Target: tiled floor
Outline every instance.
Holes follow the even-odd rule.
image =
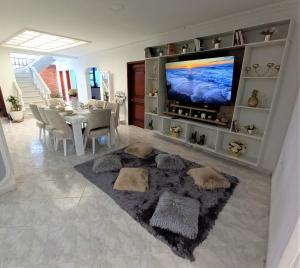
[[[196,262],[190,262],[174,255],[167,246],[152,236],[133,220],[106,195],[73,169],[74,165],[92,158],[90,149],[85,157],[78,157],[72,152],[67,158],[63,157],[62,147],[58,153],[51,152],[38,139],[38,132],[32,119],[16,124],[3,123],[14,165],[18,187],[16,191],[0,196],[0,268],[25,267],[31,268],[42,267],[76,267],[80,268],[91,267],[152,267],[185,267],[218,268],[223,267],[238,268],[263,267],[266,253],[269,205],[270,179],[251,170],[191,149],[158,137],[139,128],[120,126],[121,142],[113,149],[138,140],[148,142],[158,149],[172,153],[176,153],[190,160],[215,167],[239,178],[240,183],[219,217],[207,240],[195,249]],[[107,152],[107,147],[98,145],[98,154]]]

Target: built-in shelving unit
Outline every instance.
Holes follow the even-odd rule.
[[[290,20],[286,20],[242,29],[246,42],[241,45],[235,45],[233,38],[235,31],[201,37],[203,51],[195,51],[194,39],[184,41],[176,43],[176,50],[174,55],[166,55],[166,45],[162,45],[145,49],[146,61],[145,100],[145,128],[154,133],[175,141],[181,142],[196,149],[200,149],[218,156],[254,167],[259,167],[263,155],[265,142],[268,136],[270,122],[274,112],[277,94],[282,78],[292,29]],[[192,109],[197,109],[173,103],[171,109],[167,109],[167,93],[165,77],[165,63],[178,60],[182,56],[196,55],[210,51],[232,50],[242,47],[244,55],[232,119],[229,123],[216,122],[211,120],[192,116]],[[280,66],[279,72],[260,75],[253,72],[246,71],[246,67],[255,64],[263,66],[271,62]],[[228,143],[232,141],[241,141],[247,145],[247,151],[238,157],[231,155],[228,150]],[[271,41],[263,41],[263,37],[260,32],[271,27],[276,27],[277,31],[273,36]],[[257,89],[259,102],[257,107],[249,107],[247,103],[253,89]],[[191,134],[197,131],[197,136],[206,135],[205,145],[191,142]],[[169,135],[172,126],[179,126],[182,130],[178,138]],[[222,48],[213,49],[212,40],[216,37],[222,37]],[[258,128],[251,135],[247,133],[245,126],[253,124]],[[200,112],[212,113],[217,112],[212,109],[198,108]],[[188,52],[184,54],[180,53],[183,44],[188,44]],[[240,132],[235,132],[234,121],[240,126]],[[158,50],[164,50],[164,56],[158,56]],[[155,91],[157,96],[149,96]],[[173,112],[172,107],[176,107],[176,113]],[[184,111],[178,114],[179,108]],[[153,126],[148,126],[151,121]]]

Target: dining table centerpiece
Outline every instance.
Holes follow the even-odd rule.
[[[71,101],[71,105],[75,111],[76,110],[78,109],[78,101],[77,96],[78,98],[78,93],[77,89],[70,89],[68,93],[69,93],[70,101]]]

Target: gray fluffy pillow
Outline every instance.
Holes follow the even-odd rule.
[[[160,197],[155,211],[150,220],[150,225],[174,232],[190,239],[196,239],[198,232],[198,221],[200,206],[200,204],[198,200],[186,197],[176,194],[169,192],[164,192]]]
[[[104,155],[94,160],[94,163],[92,168],[93,172],[98,173],[114,171],[117,171],[121,169],[122,168],[122,164],[119,156],[115,155]]]
[[[185,168],[185,165],[181,158],[177,155],[163,154],[158,154],[155,159],[157,166],[158,169],[165,170],[172,170],[179,171]]]

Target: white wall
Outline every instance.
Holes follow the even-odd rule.
[[[271,207],[270,216],[269,237],[268,250],[267,267],[271,268],[278,267],[279,262],[291,236],[294,230],[295,226],[300,214],[300,188],[299,159],[299,108],[300,96],[298,96],[297,104],[295,107],[293,114],[278,162],[272,179],[271,192]]]
[[[140,60],[144,58],[144,48],[149,46],[169,43],[189,39],[200,36],[229,31],[234,29],[286,19],[293,18],[296,23],[287,64],[285,68],[284,78],[281,87],[280,86],[276,111],[270,125],[270,130],[267,137],[267,141],[265,153],[262,159],[262,163],[261,168],[271,172],[274,168],[278,158],[283,140],[289,121],[295,101],[298,88],[298,77],[296,74],[299,67],[297,59],[294,55],[297,55],[298,34],[299,30],[298,23],[298,1],[289,1],[246,12],[245,12],[203,23],[189,26],[156,36],[151,39],[109,50],[100,51],[80,57],[77,67],[78,79],[85,79],[85,74],[88,67],[97,66],[102,70],[111,71],[113,78],[113,86],[115,90],[121,90],[127,93],[127,62]],[[82,80],[79,89],[83,96],[87,94],[86,81]],[[119,117],[127,121],[127,106]]]
[[[5,101],[9,95],[16,95],[16,92],[13,83],[15,81],[15,77],[13,68],[11,63],[10,56],[8,49],[2,48],[0,46],[0,86],[2,90],[4,99]],[[10,107],[8,103],[6,102],[6,107],[8,112]]]

